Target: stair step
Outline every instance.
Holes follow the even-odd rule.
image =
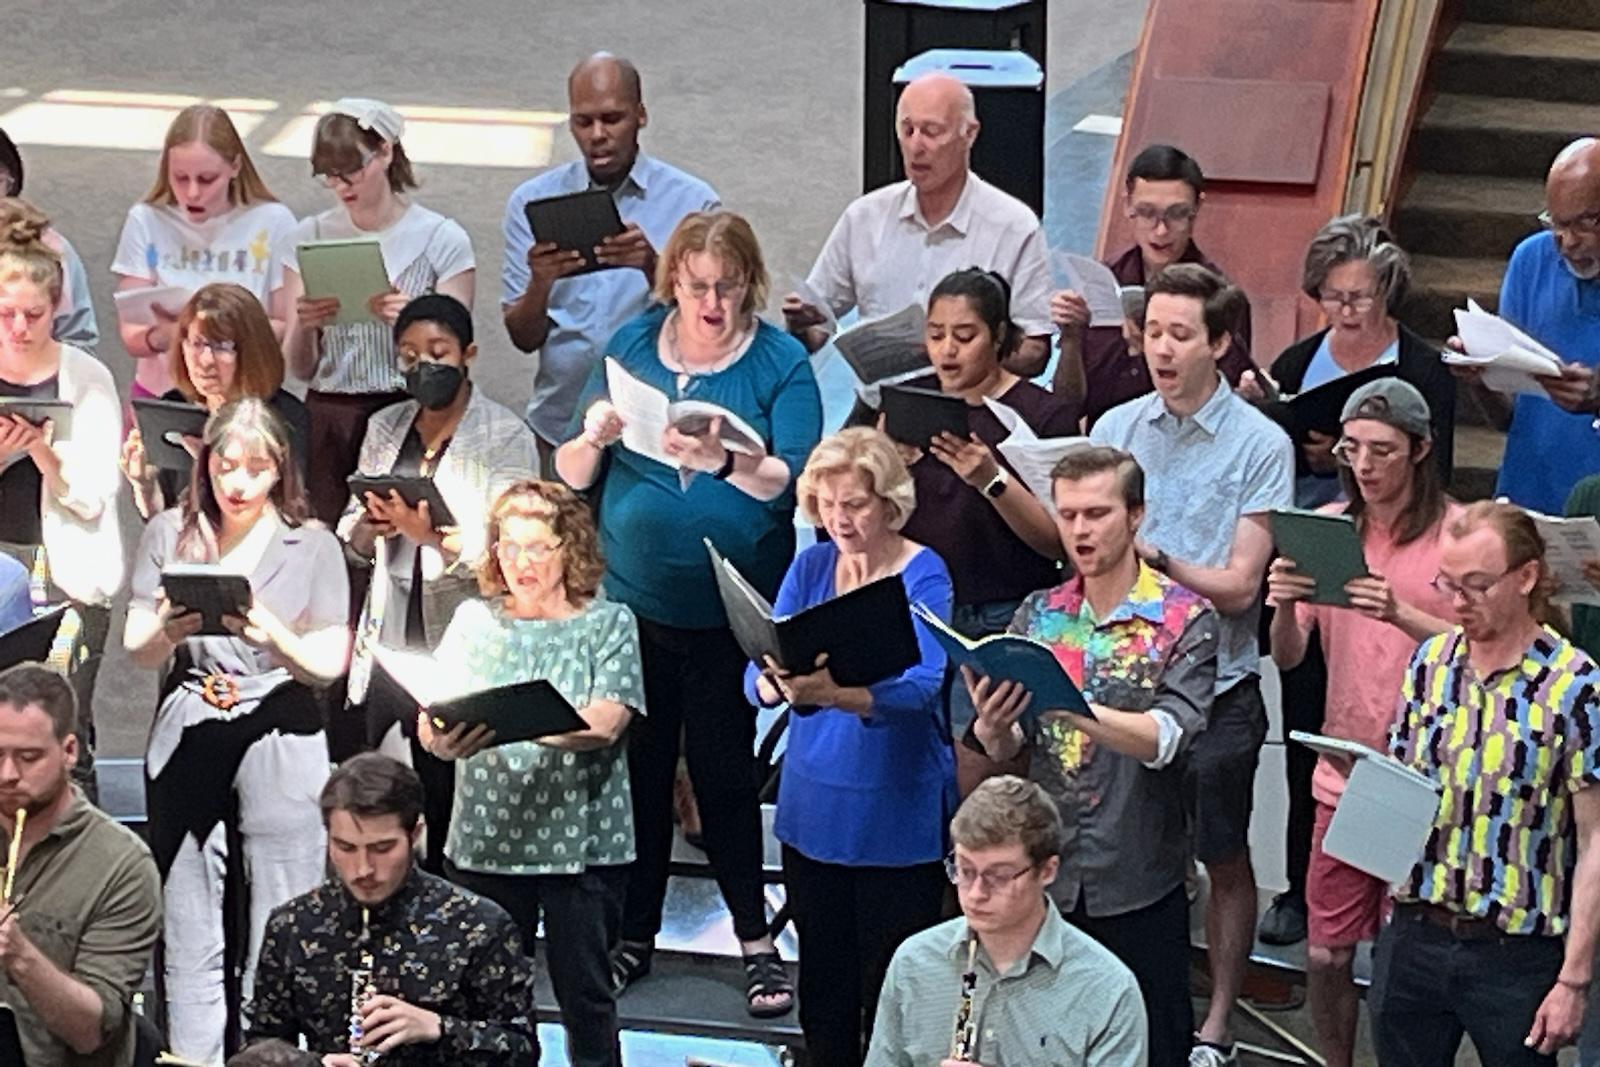
[[[1463,6],[1463,17],[1471,21],[1578,29],[1600,30],[1600,0],[1466,0]]]
[[[1600,105],[1568,102],[1541,102],[1505,97],[1441,93],[1423,115],[1413,136],[1413,150],[1429,171],[1456,173],[1543,178],[1556,154],[1571,141],[1600,129]]]
[[[1395,235],[1402,246],[1413,255],[1484,257],[1506,258],[1518,242],[1539,228],[1535,215],[1544,207],[1544,182],[1539,179],[1425,172],[1418,174],[1398,204],[1394,218]]]
[[[1459,258],[1419,255],[1412,257],[1412,282],[1401,307],[1399,318],[1425,337],[1444,338],[1454,334],[1453,310],[1464,305],[1468,298],[1474,299],[1488,311],[1497,308],[1499,288],[1505,265],[1505,258]]]
[[[1459,25],[1438,53],[1434,66],[1435,85],[1445,93],[1497,94],[1544,101],[1600,103],[1600,29],[1593,30],[1470,22]]]

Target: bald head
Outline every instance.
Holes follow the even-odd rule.
[[[1558,249],[1571,272],[1582,280],[1600,278],[1600,138],[1586,137],[1571,142],[1557,155],[1549,171],[1546,186],[1547,223],[1554,234]]]
[[[591,178],[600,185],[613,186],[627,178],[637,157],[639,132],[648,122],[638,70],[628,60],[600,51],[580,62],[569,75],[569,128],[583,155]]]
[[[608,94],[617,94],[634,105],[642,104],[642,84],[638,69],[628,60],[601,50],[593,54],[578,63],[569,75],[568,88],[570,98],[580,86]]]
[[[976,121],[975,101],[970,89],[955,77],[943,72],[933,72],[919,76],[907,84],[900,97],[898,114],[903,116],[912,113],[938,114],[947,117],[952,124]]]

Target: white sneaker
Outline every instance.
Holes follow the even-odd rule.
[[[1239,1062],[1236,1048],[1232,1045],[1223,1046],[1197,1040],[1189,1053],[1188,1063],[1189,1067],[1237,1067]]]

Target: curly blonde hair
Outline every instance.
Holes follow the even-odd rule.
[[[591,509],[575,492],[561,484],[542,480],[524,480],[511,485],[497,498],[490,511],[486,539],[488,550],[478,566],[477,573],[480,590],[485,597],[507,595],[509,588],[496,551],[505,519],[518,517],[539,519],[547,522],[563,547],[563,583],[569,598],[575,601],[590,600],[598,591],[605,566],[599,545],[599,537]]]

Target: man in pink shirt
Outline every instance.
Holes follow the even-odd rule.
[[[1431,456],[1430,412],[1421,392],[1401,378],[1381,378],[1354,392],[1342,412],[1342,437],[1334,449],[1346,502],[1324,508],[1354,517],[1370,574],[1346,585],[1350,607],[1306,603],[1316,584],[1287,557],[1276,558],[1268,573],[1268,601],[1277,607],[1270,629],[1271,654],[1280,670],[1300,664],[1313,631],[1318,631],[1327,664],[1325,735],[1354,740],[1384,752],[1406,668],[1414,649],[1424,639],[1449,628],[1450,599],[1435,588],[1442,528],[1461,509],[1445,496],[1440,471]],[[1324,853],[1321,844],[1351,768],[1323,755],[1312,779],[1316,812],[1306,890],[1308,913],[1308,997],[1321,1048],[1329,1067],[1351,1067],[1359,1006],[1351,969],[1355,946],[1377,935],[1388,888],[1383,882]]]

